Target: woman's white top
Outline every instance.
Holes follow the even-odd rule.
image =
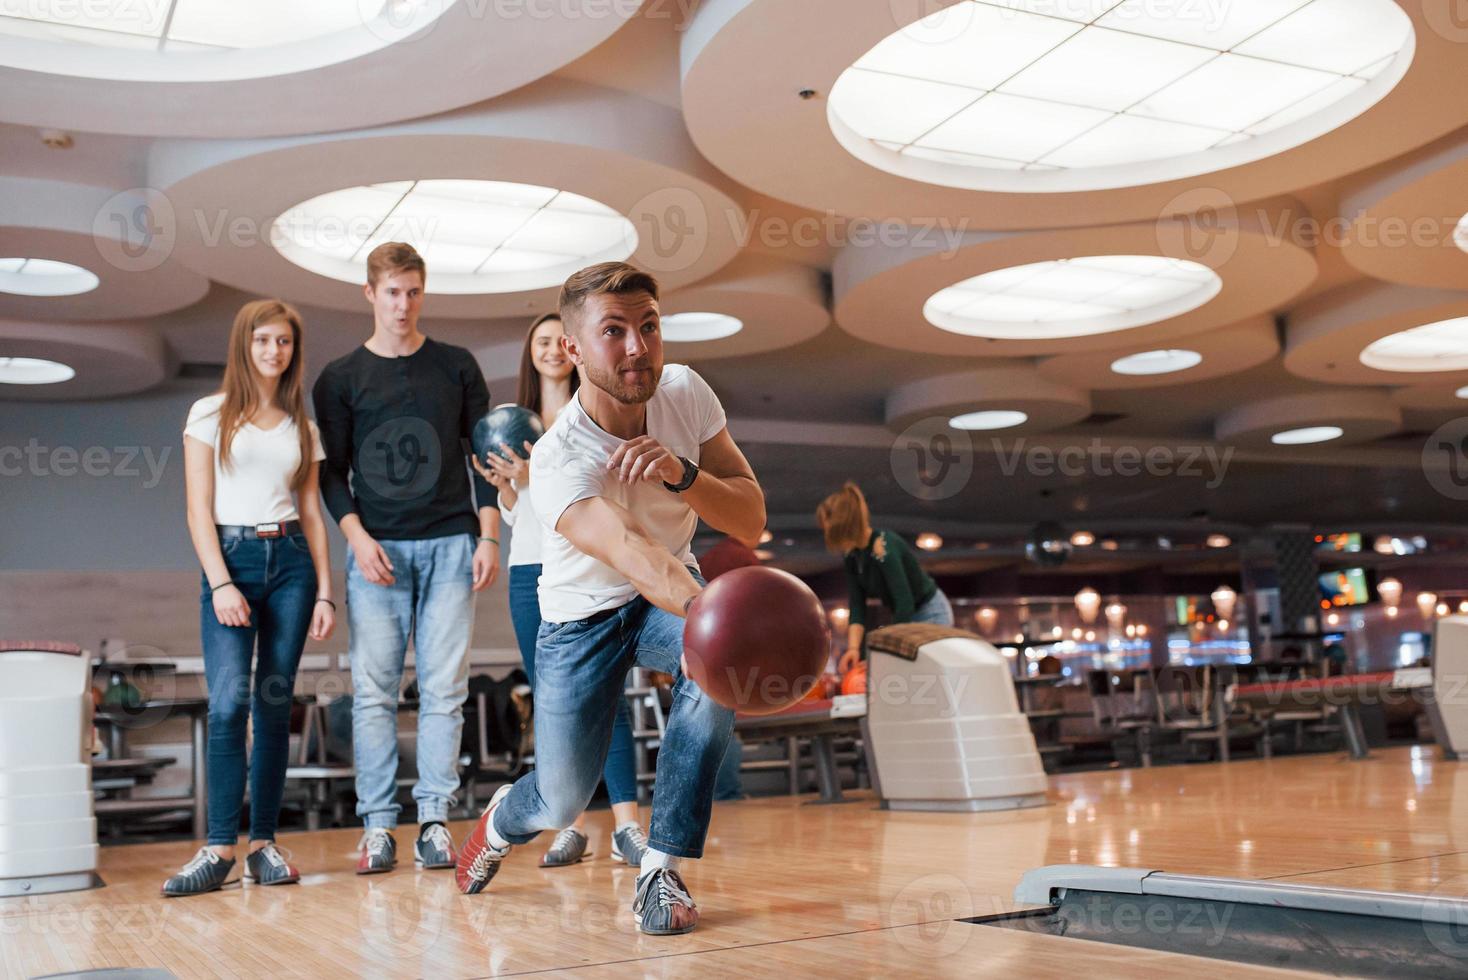
[[[229,467],[221,465],[219,450],[219,412],[224,399],[223,392],[197,400],[190,409],[184,434],[208,445],[214,450],[214,482],[213,507],[215,524],[228,525],[254,525],[296,520],[299,516],[291,488],[291,480],[300,462],[300,449],[295,422],[288,416],[272,429],[264,430],[250,423],[241,426],[232,438]],[[313,462],[325,460],[325,453],[316,424],[310,420]]]
[[[516,503],[513,509],[505,509],[503,495],[499,499],[499,507],[504,524],[511,528],[508,566],[532,565],[542,563],[542,528],[534,510],[533,497],[527,485],[512,481],[516,492]]]

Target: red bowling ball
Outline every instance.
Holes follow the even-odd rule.
[[[769,715],[801,700],[820,679],[830,654],[830,631],[823,608],[812,590],[794,575],[772,568],[757,566],[730,570],[711,583],[690,606],[684,632],[684,651],[689,676],[718,703],[747,715]]]

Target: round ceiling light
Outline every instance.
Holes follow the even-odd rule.
[[[9,257],[0,259],[0,292],[30,296],[66,296],[86,293],[98,287],[100,281],[95,274],[79,266],[64,262],[35,258]]]
[[[1114,360],[1110,366],[1113,373],[1131,376],[1143,376],[1163,374],[1186,370],[1196,366],[1202,362],[1202,355],[1195,351],[1183,349],[1159,349],[1130,355]]]
[[[304,4],[281,0],[139,0],[135,2],[87,2],[7,4],[0,17],[0,65],[89,78],[164,81],[222,81],[301,71],[355,58],[424,30],[452,4],[454,0],[317,0]],[[280,58],[231,57],[236,51],[280,48]]]
[[[1320,425],[1286,430],[1275,433],[1271,436],[1271,442],[1276,445],[1302,445],[1326,442],[1340,437],[1344,434],[1342,427],[1331,425]]]
[[[1468,367],[1468,317],[1457,317],[1394,333],[1375,341],[1362,350],[1359,359],[1363,365],[1380,370],[1403,372],[1434,372],[1460,370]]]
[[[456,294],[510,293],[558,286],[572,273],[598,262],[624,260],[637,249],[638,235],[630,220],[596,200],[548,187],[497,181],[447,179],[389,182],[338,190],[309,199],[281,214],[273,224],[270,238],[284,258],[314,273],[345,282],[364,283],[367,253],[383,242],[403,241],[413,245],[426,260],[429,292]]]
[[[1131,186],[1197,175],[1265,158],[1314,139],[1362,114],[1395,86],[1410,64],[1415,42],[1410,18],[1390,0],[1246,0],[1184,17],[1174,5],[1145,0],[1100,3],[1093,0],[973,0],[947,6],[886,37],[840,75],[830,93],[827,119],[836,138],[853,155],[887,172],[940,185],[1013,192],[1073,191]]]
[[[735,317],[723,314],[703,312],[686,312],[666,315],[661,318],[661,326],[664,339],[673,342],[703,342],[721,339],[738,334],[743,327],[742,321]]]
[[[1221,291],[1222,281],[1212,269],[1195,262],[1158,256],[1110,255],[1047,261],[995,270],[939,290],[924,305],[923,314],[931,324],[949,332],[995,339],[1028,340],[1089,336],[1129,329],[1178,316],[1204,305]]]
[[[0,357],[0,384],[36,385],[53,384],[67,381],[75,377],[75,370],[66,364],[49,360],[25,357]]]
[[[1026,412],[1011,410],[989,410],[968,413],[951,418],[948,424],[956,429],[971,431],[983,431],[1003,429],[1020,425],[1029,420]]]

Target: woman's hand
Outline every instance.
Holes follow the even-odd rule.
[[[309,635],[313,640],[322,641],[328,638],[334,630],[335,622],[335,608],[327,602],[322,600],[317,600],[314,607],[310,627]]]
[[[216,618],[221,625],[229,627],[248,627],[250,623],[250,609],[247,601],[238,588],[232,584],[227,584],[212,593],[212,601]]]
[[[838,674],[843,676],[851,670],[860,660],[860,651],[856,649],[848,649],[842,653],[838,661]]]
[[[474,454],[470,456],[471,463],[477,473],[487,482],[501,492],[506,489],[507,480],[495,470],[486,468]],[[498,458],[493,454],[489,454],[490,459]]]
[[[512,482],[515,486],[524,487],[529,483],[529,469],[528,462],[532,449],[532,444],[525,440],[524,447],[525,456],[520,456],[506,443],[499,444],[508,459],[498,453],[490,452],[486,454],[487,467],[481,464],[477,456],[470,458],[476,470],[485,480],[498,489],[503,489],[505,485]]]

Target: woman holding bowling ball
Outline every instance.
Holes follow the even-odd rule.
[[[501,446],[501,453],[488,452],[486,469],[476,457],[474,465],[499,491],[499,505],[505,524],[513,528],[509,559],[509,598],[512,620],[527,674],[534,688],[536,638],[541,622],[537,589],[541,571],[541,527],[528,492],[530,443],[520,447]],[[528,331],[520,368],[517,404],[538,414],[548,429],[562,409],[575,395],[580,378],[562,347],[563,325],[557,313],[538,316]],[[618,707],[603,775],[614,814],[613,857],[635,867],[640,864],[648,840],[638,821],[634,751],[630,713],[624,698]],[[577,864],[588,852],[584,812],[572,825],[559,831],[541,861],[543,868]]]
[[[815,512],[829,551],[842,555],[848,585],[850,614],[846,649],[838,661],[838,669],[843,675],[860,661],[865,627],[865,611],[868,598],[877,597],[893,615],[894,623],[921,622],[952,626],[955,619],[948,598],[920,566],[913,548],[896,532],[873,529],[866,500],[856,483],[848,481],[841,489],[824,499]]]

